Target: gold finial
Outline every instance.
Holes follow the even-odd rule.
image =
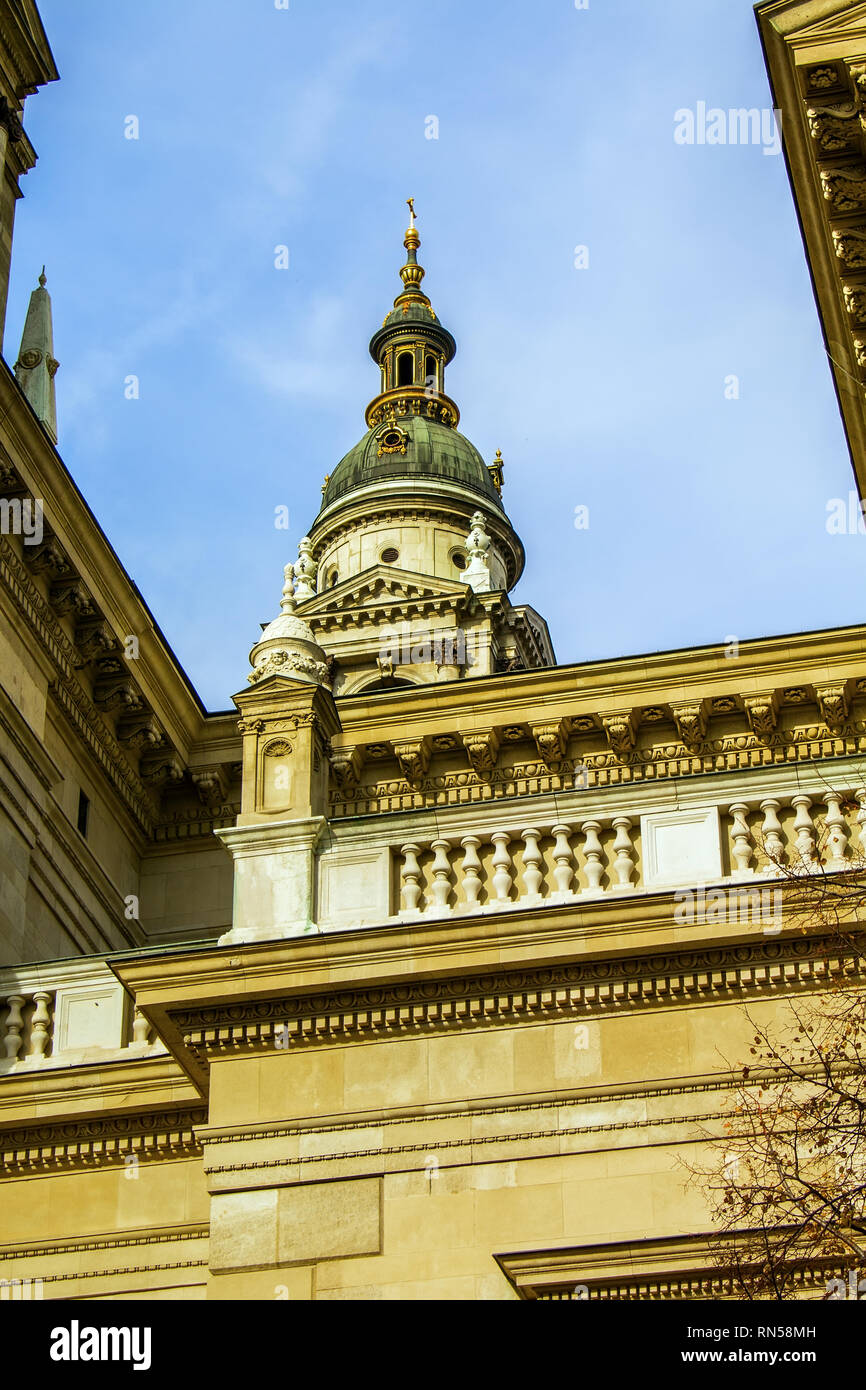
[[[410,228],[414,230],[416,217],[414,206],[414,196],[406,200],[410,210]]]

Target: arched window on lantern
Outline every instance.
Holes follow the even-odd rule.
[[[401,387],[412,386],[414,378],[414,365],[412,353],[404,352],[399,355],[397,359],[397,386]]]

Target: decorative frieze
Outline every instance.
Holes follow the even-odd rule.
[[[778,732],[773,738],[750,731],[707,740],[700,754],[684,753],[681,742],[633,749],[630,756],[604,751],[583,751],[580,756],[584,791],[635,783],[665,781],[726,772],[746,771],[866,755],[866,721],[851,718],[838,733],[829,732],[826,725],[813,724]],[[392,776],[353,787],[331,786],[330,812],[335,817],[425,809],[435,805],[452,806],[562,791],[562,772],[553,772],[543,761],[504,763],[501,757],[492,770],[481,775],[475,769],[427,775],[416,786]],[[514,725],[515,742],[526,737],[522,728]],[[381,744],[378,757],[387,757],[389,749]],[[366,748],[368,759],[373,759],[374,745]],[[507,742],[510,729],[504,729],[503,741]]]
[[[388,1038],[420,1030],[486,1027],[551,1018],[585,1018],[638,1008],[665,1007],[702,1001],[746,1001],[768,995],[813,990],[836,980],[852,981],[863,976],[863,952],[824,938],[805,939],[798,935],[787,940],[760,939],[718,949],[546,966],[539,970],[506,971],[477,978],[458,977],[385,985],[334,994],[304,995],[175,1012],[171,1016],[191,1054],[205,1066],[210,1055],[272,1049],[278,1036],[285,1047],[329,1042],[346,1037]]]
[[[95,1116],[92,1111],[80,1120],[57,1123],[37,1123],[0,1131],[0,1171],[6,1176],[35,1172],[97,1168],[123,1164],[131,1154],[142,1162],[201,1156],[202,1147],[195,1130],[207,1123],[207,1107],[163,1112]],[[42,1244],[40,1254],[50,1253]]]
[[[77,733],[82,737],[103,767],[115,788],[147,834],[153,833],[154,808],[142,781],[131,771],[116,741],[108,731],[77,682],[68,679],[55,681],[49,688],[51,695]]]

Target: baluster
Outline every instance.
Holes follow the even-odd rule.
[[[570,826],[560,824],[553,827],[553,833],[555,840],[553,855],[555,866],[553,875],[556,886],[555,899],[562,901],[574,898],[574,892],[571,886],[574,875],[570,836],[572,831]]]
[[[481,884],[481,864],[478,854],[478,849],[481,842],[479,838],[470,835],[462,838],[461,843],[464,852],[462,863],[462,889],[469,911],[480,907],[479,899]]]
[[[521,838],[524,843],[522,879],[524,888],[524,900],[530,902],[538,902],[540,898],[540,889],[543,877],[540,867],[542,859],[538,844],[540,832],[533,829],[527,829],[521,832]]]
[[[750,865],[753,856],[752,837],[747,818],[749,809],[746,803],[735,803],[729,807],[729,814],[733,817],[732,838],[732,855],[737,867],[731,876],[737,879],[751,877],[755,871]]]
[[[36,1003],[36,1008],[33,1016],[31,1028],[31,1045],[28,1060],[42,1061],[49,1041],[50,1016],[49,1003],[52,994],[42,991],[37,991],[33,996]]]
[[[777,800],[770,798],[761,801],[760,808],[764,817],[761,832],[764,851],[770,863],[765,871],[769,876],[773,876],[773,867],[782,864],[784,856],[784,845],[782,837],[782,824],[777,816],[782,804]]]
[[[804,794],[799,794],[792,798],[792,803],[797,812],[793,827],[796,834],[796,847],[802,864],[805,869],[810,870],[814,865],[814,855],[815,845],[814,828],[810,811],[812,803],[810,798]]]
[[[634,855],[630,834],[632,823],[628,817],[618,817],[613,820],[613,826],[617,833],[613,846],[616,857],[613,868],[618,880],[614,887],[615,892],[632,891],[631,877],[635,870],[633,861]]]
[[[857,818],[857,822],[859,829],[859,846],[861,854],[866,858],[866,787],[857,790],[854,794],[860,806],[860,808]]]
[[[828,857],[827,867],[831,870],[845,869],[847,865],[846,858],[849,831],[847,823],[841,811],[841,794],[829,792],[824,795],[823,799],[828,808],[825,820]]]
[[[427,907],[427,913],[443,914],[449,911],[448,901],[451,891],[451,868],[448,856],[450,848],[449,841],[438,839],[432,843],[435,856],[432,868],[433,879],[432,886],[432,900]]]
[[[6,1021],[5,1052],[7,1060],[16,1060],[21,1049],[22,1041],[23,1016],[22,1012],[25,1002],[25,997],[20,995],[7,996],[9,1011]]]
[[[510,854],[507,848],[511,840],[510,834],[503,831],[497,831],[490,836],[496,848],[492,863],[494,868],[493,884],[496,894],[496,902],[501,905],[509,902],[512,885],[512,863]]]
[[[141,1048],[149,1046],[150,1025],[146,1017],[141,1012],[137,1006],[134,1011],[133,1028],[133,1034],[132,1047]]]
[[[414,916],[420,913],[419,902],[421,895],[420,878],[421,870],[416,856],[421,852],[420,847],[414,844],[404,844],[400,851],[403,856],[403,863],[401,867],[401,873],[403,909],[403,914]]]
[[[591,820],[583,823],[581,828],[585,838],[583,850],[586,861],[585,870],[588,886],[584,892],[584,896],[595,895],[602,893],[601,880],[604,871],[603,860],[603,850],[599,835],[601,827],[600,822]]]

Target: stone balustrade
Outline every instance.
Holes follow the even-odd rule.
[[[131,1055],[149,1054],[163,1045],[150,1042],[150,1026],[144,1016],[133,1010],[127,995],[103,960],[88,958],[0,971],[0,1074],[45,1065],[72,1066],[129,1050]]]
[[[813,792],[761,797],[690,811],[569,818],[569,823],[499,826],[485,831],[475,827],[465,833],[444,833],[434,840],[408,840],[395,849],[398,871],[396,915],[402,918],[459,914],[569,902],[718,881],[779,877],[787,872],[843,870],[852,864],[853,856],[866,857],[866,787],[846,794],[821,789]]]
[[[410,842],[400,847],[400,916],[444,915],[454,910],[465,912],[502,909],[518,904],[525,906],[599,896],[606,892],[630,893],[638,886],[634,824],[627,815],[584,821],[578,827],[559,823],[548,828],[495,829],[485,834],[478,832],[454,838],[438,838],[426,846]],[[433,855],[425,871],[423,860]]]

